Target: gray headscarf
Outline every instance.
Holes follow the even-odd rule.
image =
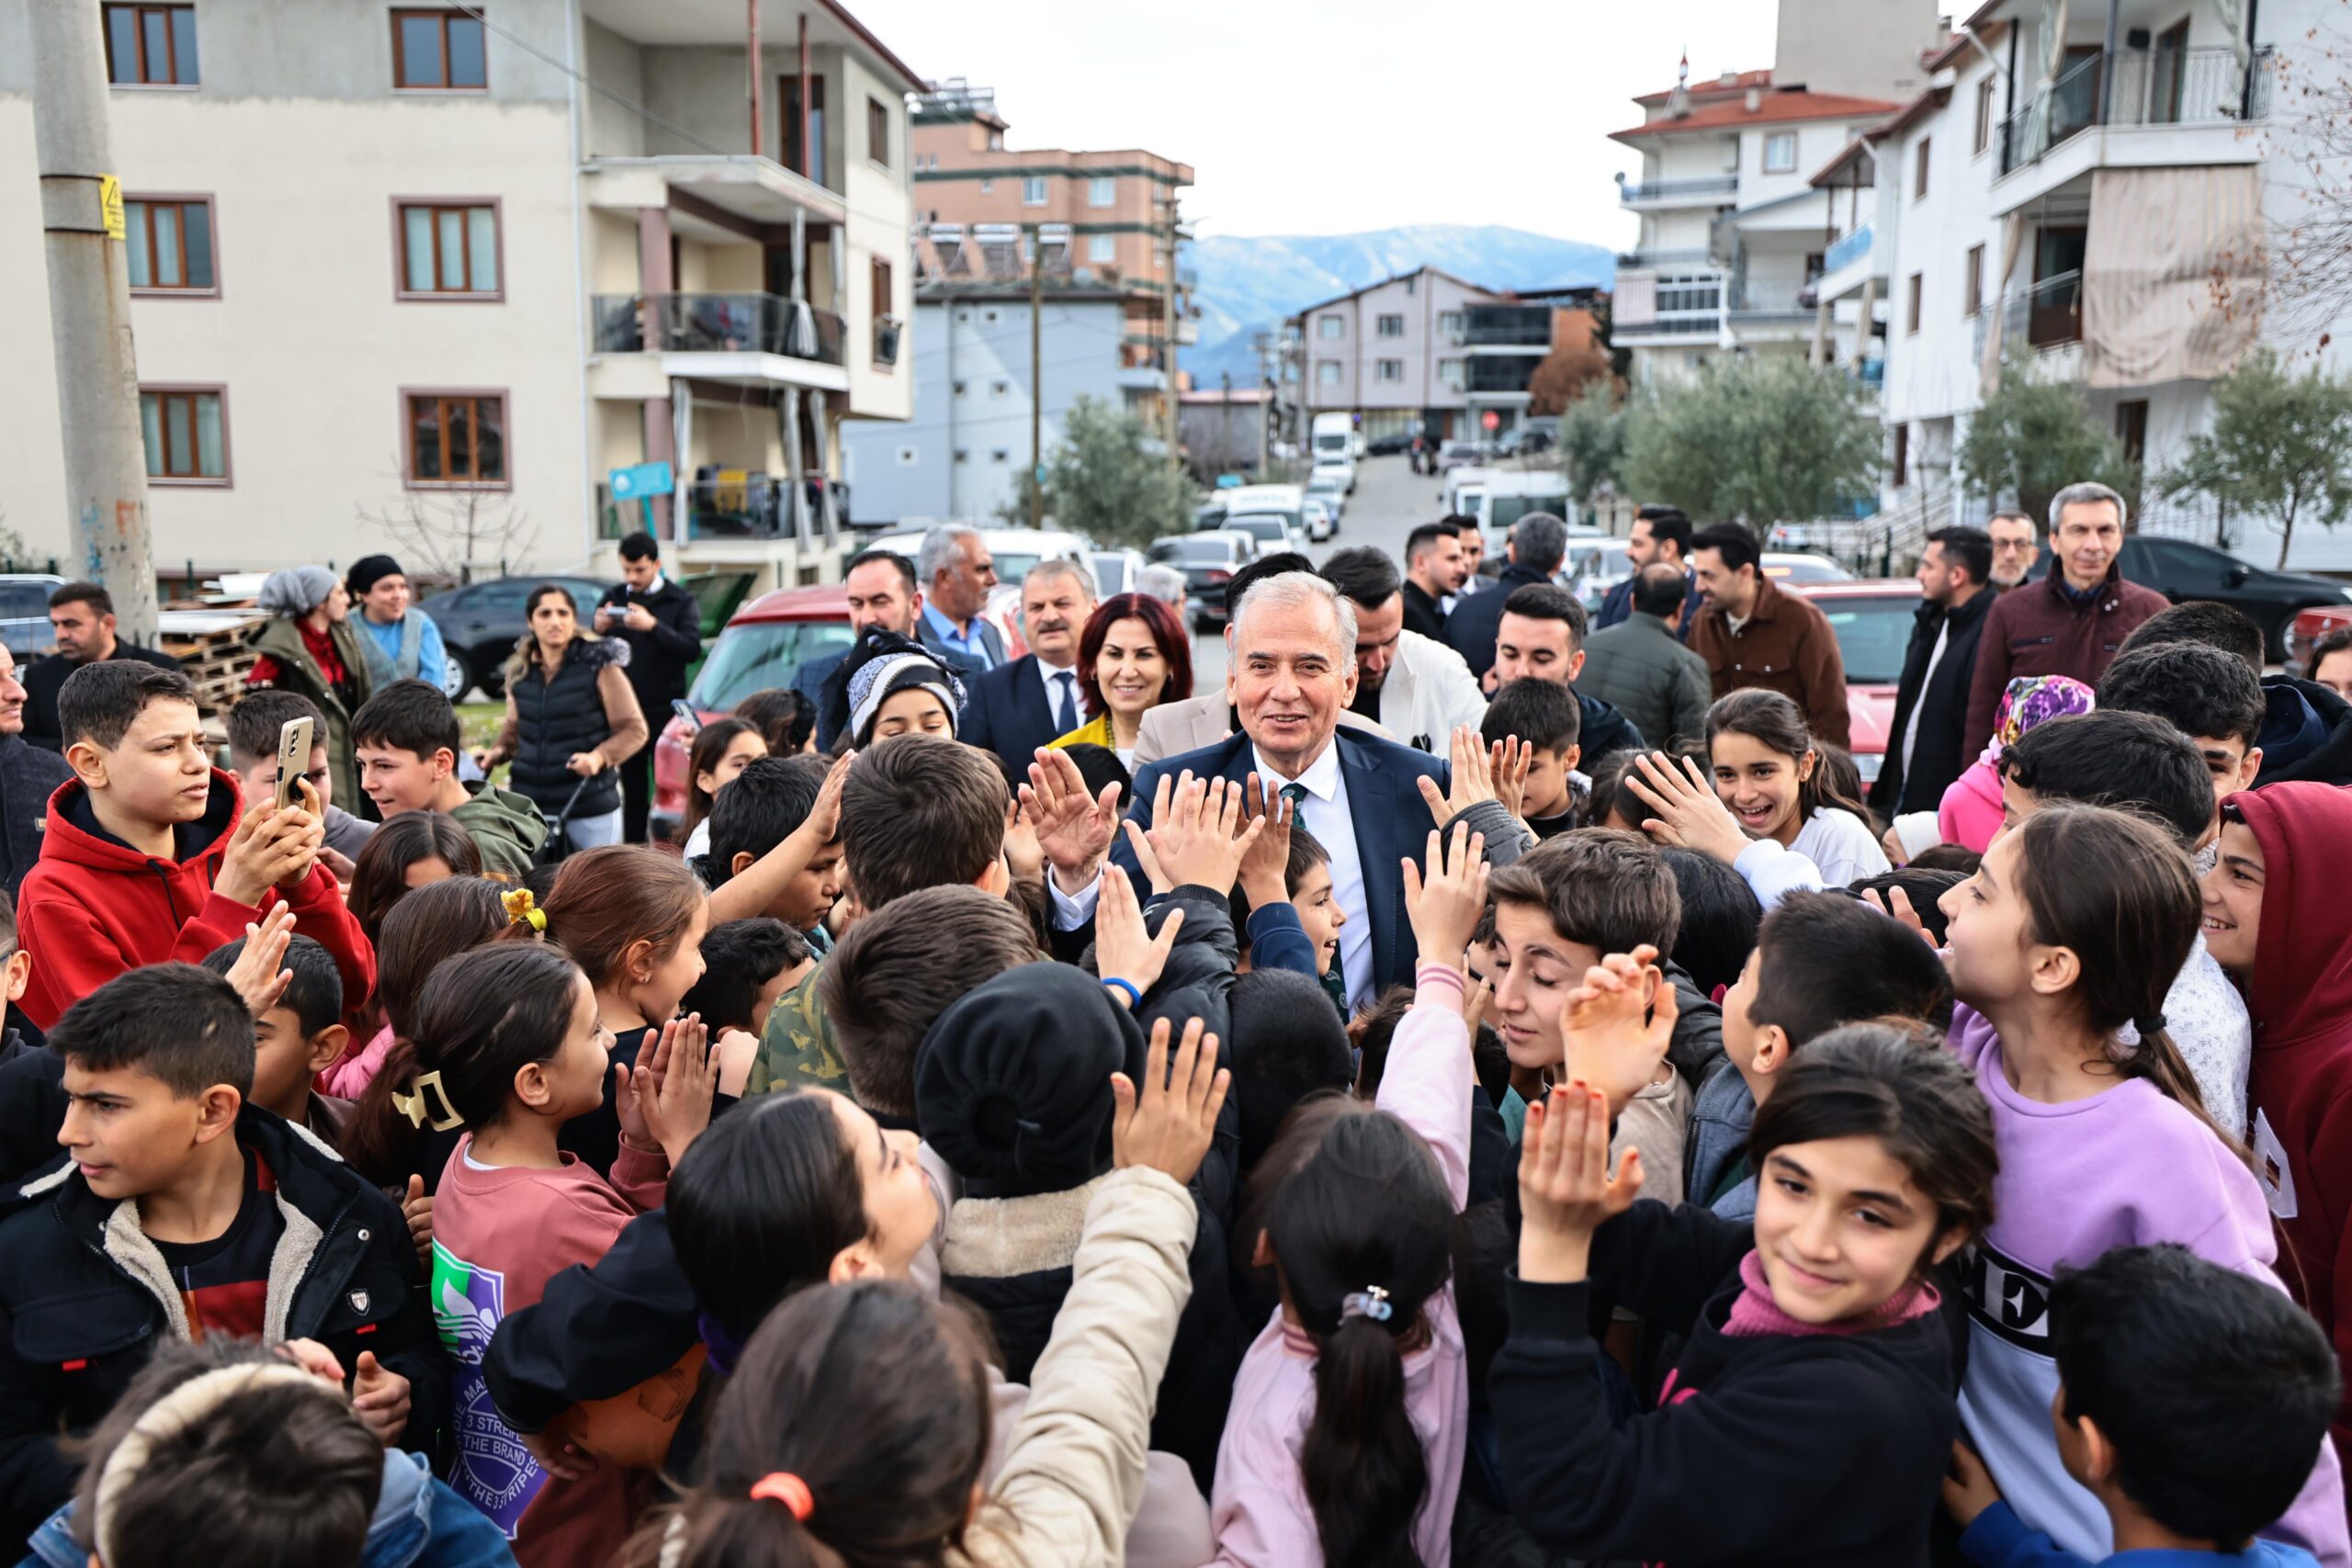
[[[257,599],[258,608],[274,615],[290,617],[303,616],[329,600],[339,581],[333,572],[320,566],[306,566],[273,571],[265,581]]]

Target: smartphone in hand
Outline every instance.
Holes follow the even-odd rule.
[[[277,748],[277,774],[275,794],[275,805],[282,810],[299,799],[297,784],[307,771],[313,746],[314,720],[305,716],[287,721],[282,727]]]

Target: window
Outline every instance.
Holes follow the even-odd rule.
[[[1826,252],[1806,253],[1804,264],[1803,274],[1806,287],[1817,283],[1826,272]]]
[[[895,299],[892,264],[876,256],[871,260],[870,279],[870,308],[873,324],[872,359],[876,366],[891,366],[897,362],[899,344],[899,326],[893,316]]]
[[[1404,378],[1404,367],[1402,359],[1384,358],[1375,361],[1375,380],[1384,383],[1401,383]]]
[[[171,198],[129,198],[125,203],[130,285],[134,291],[170,295],[219,295],[209,200],[202,197]]]
[[[410,392],[403,393],[407,483],[412,487],[505,488],[509,482],[508,455],[504,438],[506,421],[505,397],[502,392],[450,391]]]
[[[1917,334],[1920,330],[1922,320],[1923,274],[1914,272],[1907,280],[1906,318],[1906,334]]]
[[[147,472],[150,479],[159,483],[227,485],[229,475],[223,388],[216,387],[160,386],[141,388],[140,407]]]
[[[1983,308],[1984,246],[1980,243],[1968,249],[1964,265],[1965,316],[1973,316]]]
[[[1974,152],[1981,153],[1987,150],[1991,139],[1997,76],[1988,73],[1976,86],[1973,147]]]
[[[1319,337],[1326,340],[1336,340],[1344,336],[1345,325],[1343,318],[1336,314],[1325,314],[1317,318],[1317,333]]]
[[[1402,314],[1382,314],[1376,318],[1376,334],[1381,337],[1403,337],[1405,329],[1405,320]]]
[[[1455,390],[1461,390],[1464,385],[1464,361],[1458,358],[1448,358],[1438,361],[1437,370],[1439,382],[1446,388]]]
[[[392,14],[395,88],[439,90],[485,90],[487,85],[484,30],[481,20],[462,13],[438,10],[396,10]]]
[[[1915,199],[1923,197],[1928,194],[1928,186],[1931,138],[1923,137],[1917,145],[1915,156],[1915,170],[1914,191]]]
[[[780,77],[783,121],[781,143],[786,166],[809,179],[822,184],[826,172],[825,99],[825,77],[813,73],[808,79],[808,105],[805,116],[800,106],[800,78],[796,72]]]
[[[187,5],[107,5],[102,7],[109,83],[119,85],[196,85],[199,80],[194,6]]]
[[[1317,381],[1319,386],[1335,386],[1340,385],[1341,367],[1338,360],[1323,359],[1317,362]]]
[[[1089,195],[1090,205],[1096,208],[1106,208],[1114,206],[1115,201],[1116,177],[1098,175],[1091,178]]]
[[[1439,333],[1452,336],[1461,334],[1464,329],[1464,314],[1462,310],[1440,311],[1437,320]]]
[[[2116,433],[2127,461],[2137,464],[2144,460],[2149,407],[2148,399],[2120,400],[2116,406]]]
[[[890,164],[890,112],[881,101],[869,96],[867,120],[868,157],[874,163],[887,169]]]
[[[1798,136],[1792,131],[1769,133],[1764,140],[1763,172],[1769,174],[1783,174],[1795,172]]]
[[[1046,204],[1046,179],[1043,176],[1023,176],[1022,189],[1022,201],[1024,206],[1042,206]]]
[[[475,299],[502,299],[500,213],[496,202],[396,202],[400,275],[396,294],[402,299],[462,298]]]
[[[1116,235],[1107,233],[1089,235],[1088,251],[1090,262],[1097,264],[1109,264],[1116,259]]]

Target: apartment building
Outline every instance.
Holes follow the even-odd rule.
[[[415,570],[519,570],[594,564],[646,513],[605,494],[611,469],[668,460],[677,482],[650,511],[674,559],[751,570],[766,584],[819,580],[842,525],[838,431],[844,421],[907,419],[911,165],[905,100],[926,84],[833,0],[504,0],[490,9],[334,0],[90,4],[107,42],[159,569],[254,570],[392,549]],[[38,555],[66,547],[54,375],[46,311],[25,309],[0,407],[17,460],[0,470],[0,507]],[[1,289],[38,301],[46,292],[33,154],[30,57],[22,0],[0,0]]]
[[[1516,424],[1527,406],[1529,378],[1552,344],[1552,306],[1523,302],[1429,265],[1306,307],[1289,320],[1284,341],[1300,369],[1298,400],[1304,418],[1339,411],[1354,414],[1367,439],[1419,430],[1436,439],[1496,433]]]
[[[1930,83],[1918,96],[1816,173],[1837,223],[1823,298],[1883,299],[1883,417],[1889,460],[1883,502],[1929,520],[1977,516],[1993,498],[1963,495],[1956,467],[1959,444],[2004,361],[2083,386],[2092,412],[2150,475],[2173,465],[2188,437],[2211,424],[2211,382],[2260,342],[2309,351],[2322,335],[2306,321],[2289,326],[2260,309],[2267,252],[2307,181],[2278,83],[2301,77],[2327,82],[2335,7],[2318,0],[2118,0],[2051,11],[2029,0],[1992,0],[1969,16],[1945,47],[1925,58]],[[2138,525],[2212,542],[2218,521],[2209,502],[2163,502],[2150,494]],[[2352,570],[2352,541],[2310,529],[2296,537],[2294,566]]]

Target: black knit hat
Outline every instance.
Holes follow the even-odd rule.
[[[1147,1054],[1141,1028],[1100,983],[1072,965],[1041,961],[1005,971],[966,994],[940,1016],[924,1037],[916,1063],[916,1106],[923,1138],[978,1196],[1011,1197],[1066,1190],[1081,1185],[1110,1168],[1114,1100],[1109,1079],[1114,1070],[1139,1080]]]
[[[396,559],[389,555],[377,554],[364,557],[353,563],[346,575],[345,586],[354,598],[364,597],[377,581],[388,576],[406,575]]]

